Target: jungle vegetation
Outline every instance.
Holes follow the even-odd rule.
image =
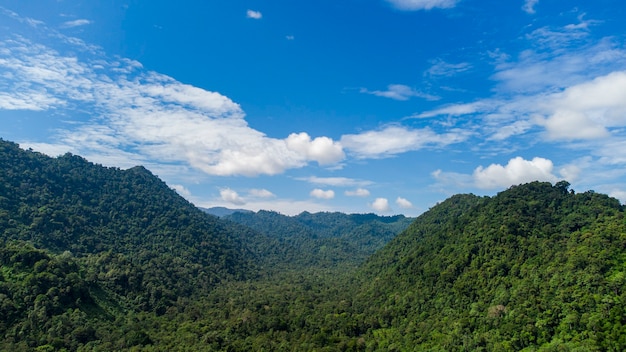
[[[417,218],[382,217],[371,214],[305,213],[292,217],[273,212],[235,213],[219,218],[197,209],[142,166],[125,170],[103,167],[72,154],[51,158],[0,139],[0,350],[18,351],[620,351],[626,349],[626,227],[623,205],[614,198],[591,191],[576,193],[567,182],[534,182],[509,188],[492,197],[458,194],[435,206]]]

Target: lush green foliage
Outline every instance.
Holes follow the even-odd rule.
[[[399,235],[411,219],[332,213],[308,214],[290,217],[271,212],[232,214],[227,222],[199,211],[142,167],[125,170],[105,168],[69,154],[55,159],[19,149],[16,144],[0,141],[0,350],[73,351],[451,351],[620,351],[626,349],[626,225],[623,206],[615,199],[594,192],[574,193],[565,181],[554,184],[536,182],[511,188],[491,198],[457,194],[423,214]]]
[[[222,281],[256,276],[255,256],[247,246],[246,238],[260,236],[249,229],[207,215],[185,200],[142,167],[122,170],[92,164],[80,157],[68,154],[58,158],[50,158],[41,154],[22,150],[15,144],[0,140],[0,241],[26,241],[36,247],[59,253],[67,252],[70,256],[74,256],[83,269],[81,273],[82,279],[115,297],[119,305],[133,311],[152,311],[161,315],[181,297],[191,297],[206,293]]]
[[[246,212],[239,212],[223,217],[256,230],[277,241],[281,249],[280,255],[270,252],[265,256],[274,266],[296,268],[317,267],[358,266],[368,257],[383,246],[399,233],[403,231],[413,220],[402,215],[385,217],[372,214],[349,214],[324,212],[320,213],[313,213],[304,212],[296,216],[287,216],[271,211],[260,211],[256,213]]]
[[[366,327],[377,348],[386,349],[395,346],[413,346],[419,350],[483,350],[487,351],[548,350],[623,350],[626,346],[626,294],[624,276],[626,268],[626,226],[622,207],[617,200],[591,192],[576,194],[567,191],[568,183],[553,185],[537,182],[510,189],[493,198],[481,198],[473,196],[456,196],[433,209],[369,261],[361,274],[364,280],[370,280],[369,286],[355,302],[358,314],[377,317],[376,325]]]

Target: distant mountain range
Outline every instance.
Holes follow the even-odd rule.
[[[231,215],[234,213],[254,213],[253,211],[245,209],[232,209],[224,207],[218,207],[204,208],[200,207],[198,208],[207,213],[218,217],[222,217],[226,216]]]

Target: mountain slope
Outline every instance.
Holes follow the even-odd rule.
[[[282,249],[277,258],[265,258],[275,262],[280,261],[287,264],[291,267],[333,267],[339,264],[345,264],[353,266],[359,265],[370,255],[382,247],[390,240],[407,227],[413,219],[401,215],[386,217],[373,214],[349,214],[324,212],[318,213],[312,213],[304,212],[296,216],[287,216],[271,211],[260,211],[255,213],[247,212],[236,212],[223,218],[251,228],[279,242]]]
[[[576,194],[567,190],[566,181],[555,184],[535,182],[511,188],[492,198],[482,198],[470,195],[455,196],[421,216],[405,231],[369,260],[360,274],[364,288],[354,303],[357,318],[368,321],[362,329],[367,330],[373,347],[383,350],[395,346],[411,346],[416,350],[445,350],[450,351],[473,350],[495,351],[542,350],[623,350],[626,346],[626,228],[623,206],[615,199],[591,192]]]
[[[242,237],[255,234],[248,230],[204,213],[181,197],[143,167],[136,167],[126,170],[107,168],[93,164],[80,157],[68,154],[57,158],[50,158],[41,154],[20,149],[16,144],[0,140],[0,235],[3,240],[20,240],[57,253],[68,251],[87,265],[90,280],[97,281],[142,309],[156,309],[162,311],[179,297],[185,297],[199,291],[205,291],[224,279],[241,278],[251,273],[253,256],[243,244]]]

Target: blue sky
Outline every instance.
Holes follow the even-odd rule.
[[[482,1],[478,0],[344,0],[124,1],[0,0],[0,137],[53,156],[70,152],[107,166],[126,168],[142,164],[197,206],[276,210],[289,215],[307,211],[417,215],[457,192],[492,195],[512,185],[537,180],[552,182],[567,179],[576,191],[596,190],[626,202],[626,5],[620,0],[575,1],[555,0]]]

